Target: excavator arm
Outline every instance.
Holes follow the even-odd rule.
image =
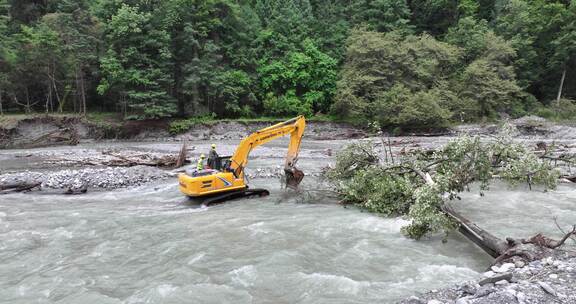
[[[290,120],[262,129],[253,133],[241,141],[233,156],[231,157],[229,170],[233,172],[239,178],[243,176],[250,152],[255,148],[283,136],[290,135],[290,140],[284,168],[286,175],[286,180],[287,186],[294,188],[298,186],[304,176],[303,172],[299,170],[295,167],[298,157],[301,142],[306,124],[304,116],[300,116]]]

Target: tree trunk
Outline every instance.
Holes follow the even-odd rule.
[[[77,72],[79,81],[78,86],[79,84],[79,90],[81,105],[81,111],[83,116],[85,116],[87,112],[86,98],[84,74],[81,68],[77,68]]]
[[[58,89],[56,84],[54,72],[53,72],[51,77],[51,81],[55,96],[60,108],[61,101],[59,96]],[[61,108],[60,111],[61,113]]]
[[[195,112],[196,106],[200,104],[200,94],[199,90],[200,90],[199,86],[198,81],[193,82],[192,91],[192,104]],[[199,60],[199,52],[197,47],[194,47],[193,54],[194,62],[198,62]]]
[[[447,214],[452,217],[455,221],[459,223],[459,232],[482,249],[492,257],[496,258],[502,255],[509,247],[505,241],[493,235],[487,231],[481,228],[466,218],[455,211],[447,205],[444,205],[442,209]]]
[[[3,92],[4,91],[0,90],[0,115],[4,115],[3,110],[3,102],[2,104],[3,100],[2,98],[3,96]]]
[[[560,102],[562,95],[563,87],[566,75],[566,66],[563,71],[559,88],[557,98],[557,103],[558,109],[560,106]]]
[[[49,113],[50,105],[50,101],[52,98],[52,85],[50,81],[49,82],[47,88],[46,102],[45,107],[45,111],[47,115]]]
[[[25,90],[26,101],[25,112],[28,114],[32,113],[31,112],[31,107],[29,93],[28,87],[26,87]]]

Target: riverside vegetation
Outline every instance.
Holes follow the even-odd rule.
[[[494,119],[504,113],[515,117],[533,113],[550,118],[573,119],[576,115],[576,2],[567,0],[411,0],[168,0],[164,1],[122,0],[0,0],[0,113],[63,112],[85,114],[89,112],[116,112],[129,119],[152,119],[172,117],[248,118],[252,117],[306,115],[322,113],[345,120],[385,127],[413,128],[442,126],[454,122]]]

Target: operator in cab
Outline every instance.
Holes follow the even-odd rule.
[[[211,150],[210,150],[207,162],[208,167],[212,169],[220,169],[219,167],[218,160],[219,156],[216,150],[216,145],[214,144],[211,145]]]

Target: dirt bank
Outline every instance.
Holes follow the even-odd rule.
[[[4,118],[0,123],[0,149],[12,149],[45,147],[61,145],[75,145],[79,143],[106,140],[147,141],[176,141],[240,139],[259,129],[269,126],[275,122],[237,122],[233,121],[213,122],[206,124],[197,124],[181,134],[170,134],[170,120],[118,121],[95,121],[75,116],[52,116],[40,115],[38,116],[12,117]],[[327,122],[308,122],[306,136],[312,139],[348,139],[366,137],[366,132],[347,124]]]
[[[64,145],[76,145],[81,139],[95,138],[99,137],[101,132],[98,126],[79,117],[69,116],[33,116],[35,117],[11,118],[3,118],[0,124],[0,149],[32,148],[49,146]]]

